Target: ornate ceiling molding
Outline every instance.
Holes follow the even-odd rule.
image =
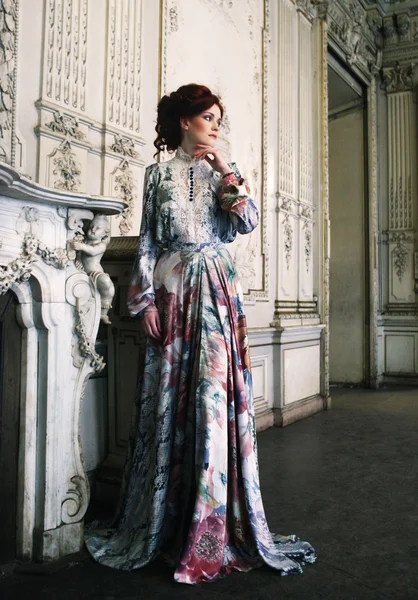
[[[375,10],[369,14],[359,0],[337,0],[333,2],[326,0],[317,0],[316,4],[318,17],[326,20],[328,27],[328,36],[329,42],[338,55],[359,71],[367,79],[371,79],[380,70],[383,58],[380,29],[381,25],[381,18]]]

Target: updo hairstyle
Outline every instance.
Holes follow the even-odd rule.
[[[205,86],[193,83],[179,87],[176,91],[162,97],[157,106],[157,120],[156,127],[157,137],[153,143],[157,150],[154,156],[163,150],[174,151],[180,146],[182,138],[182,131],[180,123],[181,118],[191,118],[207,110],[216,104],[219,108],[222,116],[224,111],[223,107],[218,97],[212,93],[210,89]]]

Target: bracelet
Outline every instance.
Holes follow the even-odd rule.
[[[235,172],[231,171],[227,173],[222,176],[222,180],[223,179],[230,175],[234,175],[234,173]]]

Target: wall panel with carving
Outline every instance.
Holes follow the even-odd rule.
[[[314,154],[314,126],[316,99],[316,85],[314,75],[316,71],[315,37],[312,24],[312,14],[309,3],[299,2],[296,6],[288,0],[281,0],[279,4],[278,21],[278,151],[277,212],[278,262],[275,323],[280,324],[289,318],[297,317],[297,313],[316,313],[316,307],[313,301],[314,271],[314,239],[315,216],[314,197],[316,203],[318,197],[315,171],[317,164]]]
[[[130,0],[106,2],[98,0],[28,0],[16,0],[10,4],[11,16],[8,22],[13,32],[3,30],[4,41],[12,49],[16,45],[19,31],[19,56],[12,54],[5,66],[10,74],[10,90],[1,93],[3,105],[13,98],[17,101],[14,152],[17,168],[42,184],[57,189],[120,197],[128,203],[128,208],[120,218],[112,221],[112,234],[118,236],[138,234],[141,214],[141,188],[145,163],[151,162],[155,109],[158,97],[159,3],[149,3],[144,7],[143,0]],[[2,130],[9,130],[12,120],[5,112]],[[17,65],[17,80],[13,80],[12,74]],[[142,63],[145,53],[147,69]]]
[[[229,159],[236,161],[242,173],[248,181],[253,195],[263,214],[261,225],[251,236],[242,236],[230,247],[247,300],[268,299],[267,249],[265,207],[267,200],[266,164],[267,156],[267,138],[265,130],[267,114],[267,65],[269,14],[269,1],[259,2],[252,0],[221,2],[213,0],[163,0],[163,30],[161,92],[168,93],[185,83],[196,82],[206,84],[219,95],[226,108],[224,126],[219,138],[220,144]]]

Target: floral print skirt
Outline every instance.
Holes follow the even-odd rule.
[[[86,531],[86,546],[97,561],[110,567],[127,570],[142,567],[158,555],[175,567],[175,581],[192,584],[213,580],[235,570],[245,571],[266,564],[278,570],[283,575],[302,572],[301,564],[315,562],[316,554],[312,546],[294,536],[279,536],[270,532],[266,520],[260,491],[251,375],[242,295],[230,255],[223,245],[206,245],[167,250],[159,259],[154,274],[156,304],[160,312],[163,335],[162,343],[148,340],[144,371],[139,381],[132,441],[125,471],[123,489],[114,528]]]

